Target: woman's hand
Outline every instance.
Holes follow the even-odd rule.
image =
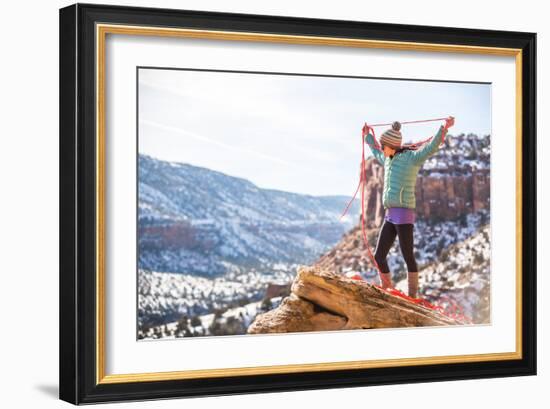
[[[445,129],[447,129],[453,126],[454,126],[454,122],[455,120],[453,116],[449,116],[445,121]]]
[[[367,123],[365,123],[362,129],[362,134],[363,138],[366,137],[369,131],[369,127],[368,127]]]

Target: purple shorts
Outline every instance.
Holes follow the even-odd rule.
[[[415,220],[415,211],[414,209],[398,207],[386,208],[385,219],[386,220],[394,224],[414,224]]]

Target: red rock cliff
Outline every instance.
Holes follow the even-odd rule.
[[[428,171],[426,175],[418,175],[416,187],[416,209],[418,218],[425,218],[451,220],[475,211],[489,208],[490,182],[490,176],[489,169],[475,169],[468,172],[458,172],[453,167],[445,171],[440,170],[432,172]],[[380,226],[383,220],[384,212],[382,204],[383,177],[384,173],[383,167],[373,158],[369,158],[366,162],[365,174],[367,182],[365,194],[365,207],[367,215],[367,226],[376,227]]]

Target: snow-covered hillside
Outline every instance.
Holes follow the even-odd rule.
[[[444,145],[433,155],[425,162],[419,172],[420,175],[428,175],[432,176],[441,175],[451,175],[455,176],[471,174],[472,170],[490,169],[490,135],[460,134],[458,135],[448,135],[445,140]]]
[[[248,327],[254,320],[257,315],[275,308],[280,304],[282,297],[280,296],[260,301],[252,302],[224,310],[218,310],[214,313],[194,316],[191,319],[189,316],[183,315],[176,321],[166,323],[165,325],[139,327],[138,335],[138,339],[171,339],[185,337],[221,335],[241,335],[245,334]]]
[[[439,304],[445,308],[452,308],[454,304],[463,311],[457,310],[456,313],[462,313],[471,318],[474,323],[489,323],[491,314],[490,307],[491,280],[490,245],[490,226],[486,225],[475,231],[472,236],[461,242],[444,248],[437,259],[422,270],[419,282],[423,296],[430,302]],[[397,284],[404,290],[406,281]]]
[[[452,245],[460,243],[475,235],[477,231],[489,223],[489,211],[484,209],[457,219],[441,222],[430,220],[417,220],[414,227],[414,234],[415,256],[420,270],[438,260],[445,249]],[[320,257],[316,262],[325,269],[342,273],[358,272],[368,281],[376,282],[378,274],[365,251],[362,239],[360,225],[348,231],[337,245]],[[399,246],[399,241],[397,237],[388,255],[388,264],[394,277],[398,280],[406,276],[406,267]],[[371,229],[368,233],[371,250],[375,248],[378,235],[378,229]]]
[[[308,263],[339,240],[344,232],[352,226],[349,217],[340,223],[339,217],[349,198],[342,196],[319,197],[259,188],[247,180],[226,175],[215,171],[186,164],[161,161],[145,155],[139,155],[139,268],[148,270],[214,276],[244,268],[262,268],[273,262],[296,263]]]
[[[138,279],[138,324],[139,328],[158,325],[178,320],[182,316],[192,317],[230,308],[261,300],[264,296],[268,284],[286,284],[294,278],[297,265],[272,264],[270,272],[251,270],[242,273],[230,272],[222,276],[211,278],[188,274],[160,272],[153,272],[145,270],[139,270]]]

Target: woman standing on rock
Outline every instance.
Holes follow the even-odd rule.
[[[380,138],[380,146],[376,141],[373,135],[369,133],[369,128],[366,123],[363,128],[363,136],[375,158],[384,168],[383,204],[385,211],[384,221],[380,231],[374,257],[380,270],[381,283],[383,288],[394,287],[386,257],[396,238],[398,235],[401,251],[407,266],[408,274],[408,295],[413,298],[417,298],[418,288],[418,269],[414,254],[413,235],[416,202],[415,195],[416,180],[418,171],[428,157],[437,151],[449,128],[454,125],[454,117],[448,117],[435,136],[428,142],[418,149],[402,146],[401,124],[397,122],[393,123],[391,128],[384,132]]]

